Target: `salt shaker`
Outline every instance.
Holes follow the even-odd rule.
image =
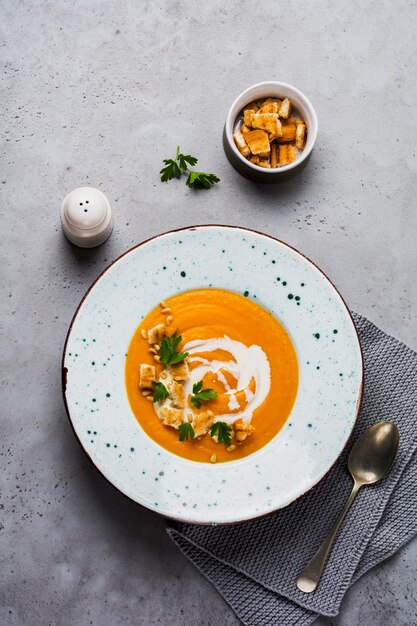
[[[65,235],[70,242],[78,246],[86,248],[94,247],[103,243],[110,236],[113,226],[111,208],[110,204],[104,193],[97,189],[92,187],[79,187],[70,192],[62,201],[60,214],[62,227]]]

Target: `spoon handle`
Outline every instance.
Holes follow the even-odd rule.
[[[327,537],[315,554],[298,577],[296,582],[298,589],[306,593],[310,593],[316,589],[322,574],[327,558],[339,529],[347,513],[359,490],[362,485],[355,481],[352,491],[343,509],[339,515]]]

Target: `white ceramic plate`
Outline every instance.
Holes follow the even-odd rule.
[[[69,330],[63,356],[64,397],[72,425],[83,449],[102,474],[119,490],[137,503],[172,518],[193,523],[230,523],[259,517],[289,504],[316,484],[332,466],[345,446],[356,420],[361,396],[363,370],[361,350],[354,324],[344,301],[330,282],[315,265],[288,245],[263,234],[228,226],[200,226],[166,233],[141,244],[120,257],[100,276],[87,293],[77,310]],[[240,460],[214,465],[189,461],[172,454],[151,440],[140,427],[132,412],[127,398],[124,375],[125,357],[132,335],[143,317],[164,298],[185,290],[211,286],[243,293],[274,313],[288,331],[297,352],[300,378],[296,402],[287,422],[275,438],[259,451]]]

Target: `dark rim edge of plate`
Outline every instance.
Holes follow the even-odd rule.
[[[293,504],[302,498],[314,488],[319,482],[325,478],[338,461],[349,443],[352,433],[358,419],[363,397],[364,381],[364,360],[362,347],[357,328],[346,302],[334,284],[322,270],[310,259],[293,246],[271,235],[246,227],[221,224],[201,224],[169,230],[150,237],[129,249],[117,257],[103,270],[99,274],[84,294],[75,311],[71,320],[64,343],[61,364],[61,383],[62,395],[66,413],[71,427],[76,439],[87,458],[97,471],[112,487],[118,493],[131,502],[138,506],[175,522],[203,526],[230,526],[248,523],[265,518],[284,508]],[[129,496],[116,486],[96,465],[81,441],[72,422],[66,398],[67,376],[68,369],[64,365],[67,344],[76,318],[86,298],[105,273],[114,265],[126,255],[149,242],[170,234],[187,231],[194,231],[203,228],[220,228],[246,231],[268,238],[290,249],[302,257],[315,268],[331,285],[339,297],[346,310],[356,334],[361,360],[361,379],[357,401],[355,418],[343,446],[338,455],[321,477],[314,482],[308,489],[284,506],[260,515],[231,522],[197,522],[160,512],[141,503]]]

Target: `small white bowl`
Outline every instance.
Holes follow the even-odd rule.
[[[234,168],[244,176],[257,182],[269,182],[273,183],[285,180],[297,173],[305,166],[311,154],[316,140],[318,129],[318,123],[315,111],[309,99],[300,91],[287,83],[271,81],[254,84],[245,90],[235,100],[228,111],[223,137],[223,142],[226,155]],[[307,127],[307,136],[306,145],[297,159],[293,163],[277,168],[266,169],[252,163],[240,154],[233,139],[233,134],[237,117],[245,105],[253,101],[269,97],[289,98],[294,106],[306,123]]]

